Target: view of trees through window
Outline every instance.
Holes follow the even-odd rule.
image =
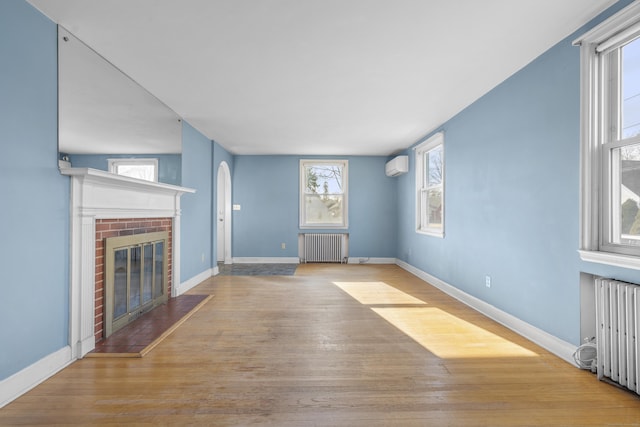
[[[304,222],[307,224],[333,224],[340,225],[344,223],[343,213],[344,193],[343,183],[344,165],[341,163],[307,163],[304,168],[306,188],[304,192],[305,204],[305,215]]]

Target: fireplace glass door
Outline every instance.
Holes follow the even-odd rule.
[[[105,304],[105,338],[142,314],[158,305],[167,301],[167,242],[168,236],[166,232],[160,232],[113,238],[106,239],[105,248]]]

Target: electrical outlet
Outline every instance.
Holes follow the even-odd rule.
[[[283,243],[281,243],[281,247],[283,250],[286,249],[286,245],[283,241]]]
[[[485,275],[485,284],[487,288],[490,288],[491,286],[491,277],[487,275],[486,277]]]
[[[201,259],[204,264],[205,260],[205,255],[206,254],[202,253],[201,258]]]

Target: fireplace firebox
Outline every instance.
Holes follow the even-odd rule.
[[[165,232],[154,232],[105,239],[105,320],[104,324],[106,337],[134,320],[142,314],[167,301],[168,297],[168,246],[169,234]]]

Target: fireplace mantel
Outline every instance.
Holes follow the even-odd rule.
[[[90,168],[61,168],[61,174],[71,177],[71,213],[70,320],[70,333],[69,340],[73,358],[80,358],[95,348],[94,324],[95,272],[95,220],[107,218],[173,218],[173,284],[180,284],[180,197],[186,193],[195,193],[194,189],[126,177]],[[178,286],[173,286],[174,293]]]
[[[185,193],[195,193],[194,189],[126,177],[103,171],[89,168],[67,168],[60,170],[62,174],[72,177],[72,184],[82,190],[82,201],[76,205],[72,202],[72,207],[79,209],[81,214],[88,215],[94,215],[100,218],[112,218],[142,216],[153,212],[155,216],[180,216],[179,197]],[[136,215],[139,211],[141,215]]]

